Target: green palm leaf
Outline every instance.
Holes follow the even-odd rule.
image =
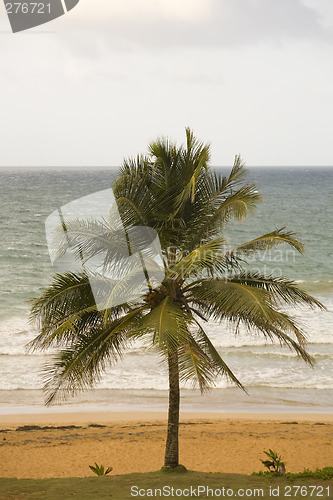
[[[190,274],[195,276],[202,271],[207,271],[216,270],[219,266],[219,270],[226,269],[226,263],[223,267],[223,251],[225,247],[225,242],[223,238],[219,238],[205,243],[198,247],[187,255],[183,256],[180,252],[177,261],[171,268],[167,276],[168,277],[179,277],[182,279],[186,279]]]
[[[151,334],[151,342],[153,346],[157,346],[164,352],[176,350],[181,346],[188,343],[189,339],[188,325],[192,322],[192,318],[190,314],[180,306],[176,304],[167,296],[155,307],[147,314],[143,316],[138,325],[139,330]]]
[[[246,392],[244,387],[229,367],[222,358],[210,340],[208,336],[203,328],[198,321],[195,320],[197,327],[196,331],[194,335],[197,343],[207,355],[211,361],[211,363],[215,370],[215,375],[217,376],[221,375],[226,377],[228,379]]]
[[[302,243],[295,238],[295,234],[291,232],[284,232],[284,227],[254,239],[241,245],[237,246],[233,252],[236,253],[246,254],[251,253],[257,250],[266,250],[270,249],[275,246],[287,244],[295,248],[298,252],[303,253],[304,248]]]
[[[313,361],[302,346],[306,345],[306,339],[301,327],[291,318],[276,307],[274,296],[264,288],[252,286],[239,279],[221,280],[202,280],[187,287],[186,297],[189,304],[194,304],[202,314],[215,320],[226,320],[238,326],[241,322],[250,329],[260,332],[272,340],[275,338],[293,348],[303,359],[311,364]],[[297,342],[290,337],[288,333],[296,336]],[[308,303],[312,303],[311,298]]]
[[[107,367],[112,366],[122,355],[137,330],[137,324],[145,308],[141,307],[130,312],[120,319],[106,326],[102,323],[87,332],[78,331],[75,341],[69,346],[59,352],[50,363],[45,365],[44,374],[44,391],[47,397],[46,404],[52,404],[56,398],[65,399],[68,394],[74,394],[93,386],[100,380]]]

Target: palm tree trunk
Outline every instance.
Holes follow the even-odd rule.
[[[166,445],[164,469],[173,469],[179,465],[179,446],[178,442],[179,422],[180,397],[179,380],[178,355],[176,350],[168,353],[169,379],[169,400],[168,421],[168,425]]]

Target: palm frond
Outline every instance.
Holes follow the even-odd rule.
[[[132,334],[145,308],[141,307],[133,310],[121,318],[105,326],[103,322],[88,331],[77,330],[77,337],[72,344],[59,352],[50,363],[45,365],[43,379],[47,405],[51,404],[57,399],[65,399],[67,394],[75,394],[87,388],[92,387],[99,381],[106,368],[113,365],[121,357],[132,337],[129,333]]]
[[[303,359],[311,364],[312,359],[305,350],[306,338],[301,326],[293,319],[279,309],[273,293],[264,286],[251,286],[244,280],[239,279],[219,280],[203,280],[187,287],[186,298],[189,304],[194,306],[207,317],[217,320],[226,320],[236,325],[242,323],[251,329],[261,333],[272,340],[275,338],[293,348]],[[287,303],[291,300],[307,301],[315,306],[317,302],[313,302],[311,297],[305,297],[302,292],[299,297],[292,286],[288,294],[284,293]],[[279,287],[276,283],[277,292],[280,299],[283,291],[283,286]],[[297,342],[291,338],[290,333],[296,337]]]
[[[237,191],[233,192],[224,199],[212,216],[209,225],[215,224],[225,225],[231,218],[239,220],[247,216],[250,210],[255,207],[260,198],[257,192],[257,187],[252,184],[248,184],[239,188]]]
[[[170,351],[177,350],[179,346],[186,344],[188,341],[188,327],[192,321],[192,315],[176,304],[167,296],[162,301],[140,320],[138,324],[138,329],[146,333],[150,332],[152,345],[157,345],[161,351],[169,352]]]
[[[73,343],[80,333],[90,331],[95,328],[100,329],[106,322],[111,323],[125,315],[133,309],[134,305],[125,300],[120,304],[104,311],[97,307],[95,298],[92,292],[91,285],[93,282],[96,296],[107,297],[110,290],[105,288],[105,284],[110,287],[108,280],[96,279],[96,277],[85,274],[78,275],[71,273],[63,275],[56,275],[53,281],[40,297],[33,300],[31,310],[30,321],[36,324],[40,333],[28,344],[28,348],[34,351],[38,349],[44,350],[50,347],[59,346]]]
[[[222,358],[210,340],[208,336],[203,328],[198,321],[195,320],[197,327],[195,330],[194,339],[195,337],[197,343],[210,359],[211,363],[215,370],[215,377],[220,375],[224,376],[240,388],[246,392],[244,387],[235,375]]]
[[[226,179],[226,185],[230,187],[231,189],[236,187],[240,184],[238,183],[243,183],[246,176],[246,171],[245,164],[242,160],[240,155],[235,155],[233,166],[229,175]]]
[[[38,328],[46,328],[51,327],[64,319],[68,318],[72,314],[80,312],[88,307],[92,307],[96,305],[94,297],[91,288],[89,277],[86,273],[77,274],[73,273],[67,273],[62,275],[56,275],[52,283],[43,293],[39,298],[32,300],[30,315],[30,321],[36,323]]]
[[[285,232],[285,227],[274,231],[261,236],[250,241],[242,244],[236,247],[231,253],[238,254],[245,254],[252,253],[258,250],[267,250],[279,245],[287,244],[291,246],[296,249],[299,253],[303,253],[304,247],[302,243],[295,237],[295,233],[291,232]]]
[[[276,305],[289,305],[293,306],[302,305],[312,308],[318,308],[322,310],[326,310],[326,307],[319,301],[305,291],[297,284],[293,281],[283,277],[278,277],[271,275],[263,275],[256,271],[251,271],[247,272],[244,272],[238,275],[233,275],[232,282],[245,284],[251,287],[260,288],[266,290]]]
[[[216,269],[218,267],[225,269],[223,257],[223,252],[225,248],[225,242],[223,238],[217,238],[201,245],[187,255],[183,256],[180,251],[177,261],[170,269],[166,277],[180,277],[181,279],[185,279],[190,275],[197,275],[202,271],[208,271],[212,269]]]
[[[78,331],[82,331],[93,328],[101,322],[101,315],[97,310],[96,305],[88,307],[70,315],[64,319],[52,324],[43,325],[41,329],[41,333],[26,345],[29,350],[33,352],[39,350],[45,350],[52,347],[63,346],[67,344],[71,344],[76,337]]]
[[[209,358],[195,341],[191,340],[187,345],[180,348],[178,354],[178,361],[180,380],[184,382],[191,381],[194,387],[197,382],[201,392],[204,392],[213,385],[216,374],[216,369]]]

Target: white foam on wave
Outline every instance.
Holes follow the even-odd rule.
[[[329,389],[332,387],[333,373],[332,356],[317,360],[314,370],[297,358],[292,359],[287,356],[277,357],[271,359],[269,355],[256,357],[253,353],[237,356],[226,353],[223,357],[229,366],[242,383],[247,387],[275,387],[286,388],[290,387],[302,389],[311,388]],[[136,351],[126,356],[113,367],[107,370],[97,387],[104,389],[141,389],[168,390],[168,380],[166,366],[161,364],[159,356],[151,352],[137,349]],[[13,356],[5,356],[1,357],[2,366],[1,389],[11,390],[16,389],[38,389],[42,387],[42,379],[41,372],[45,363],[49,360],[50,356],[44,354],[43,356],[21,355],[15,357],[15,365],[13,365]],[[218,378],[216,382],[216,388],[224,388],[233,386],[224,378]],[[191,387],[191,383],[184,386]]]
[[[306,326],[305,330],[309,335],[309,351],[317,360],[316,368],[313,372],[304,364],[298,362],[294,352],[273,344],[261,335],[250,334],[242,326],[236,336],[230,326],[211,322],[203,325],[213,343],[239,379],[247,386],[289,387],[291,382],[297,387],[329,388],[333,386],[333,300],[327,311],[308,310],[297,313],[298,319]],[[42,379],[40,374],[43,364],[50,358],[50,354],[42,352],[28,353],[25,346],[37,333],[29,323],[26,313],[13,318],[2,320],[0,324],[0,389],[38,389],[42,387]],[[142,343],[138,342],[129,349],[124,359],[106,373],[97,387],[112,389],[144,389],[167,390],[167,379],[165,368],[161,366],[159,357],[146,349]],[[217,380],[217,387],[223,388],[231,386],[225,379]],[[296,372],[292,371],[294,366],[298,366]]]

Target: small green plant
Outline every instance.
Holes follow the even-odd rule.
[[[321,479],[325,480],[329,479],[333,479],[333,467],[326,467],[322,469],[317,469],[313,471],[307,468],[304,469],[303,472],[291,473],[290,472],[286,473],[286,478],[290,480],[303,479]],[[255,476],[261,476],[270,477],[280,475],[273,471],[260,471],[258,472],[253,472],[252,475]]]
[[[267,467],[269,472],[272,472],[276,473],[277,475],[281,475],[285,476],[286,475],[285,464],[282,460],[281,456],[280,456],[275,452],[269,448],[269,452],[264,451],[265,455],[270,459],[268,460],[261,460],[261,461],[265,467]],[[272,471],[271,470],[272,467]]]
[[[109,467],[105,470],[104,466],[102,465],[99,466],[95,461],[95,466],[89,465],[90,469],[98,476],[101,476],[109,474],[113,469],[112,467]]]
[[[307,468],[305,468],[303,472],[295,473],[287,473],[286,475],[288,479],[310,478],[323,479],[333,479],[333,467],[326,467],[322,469],[317,469],[313,471]]]

